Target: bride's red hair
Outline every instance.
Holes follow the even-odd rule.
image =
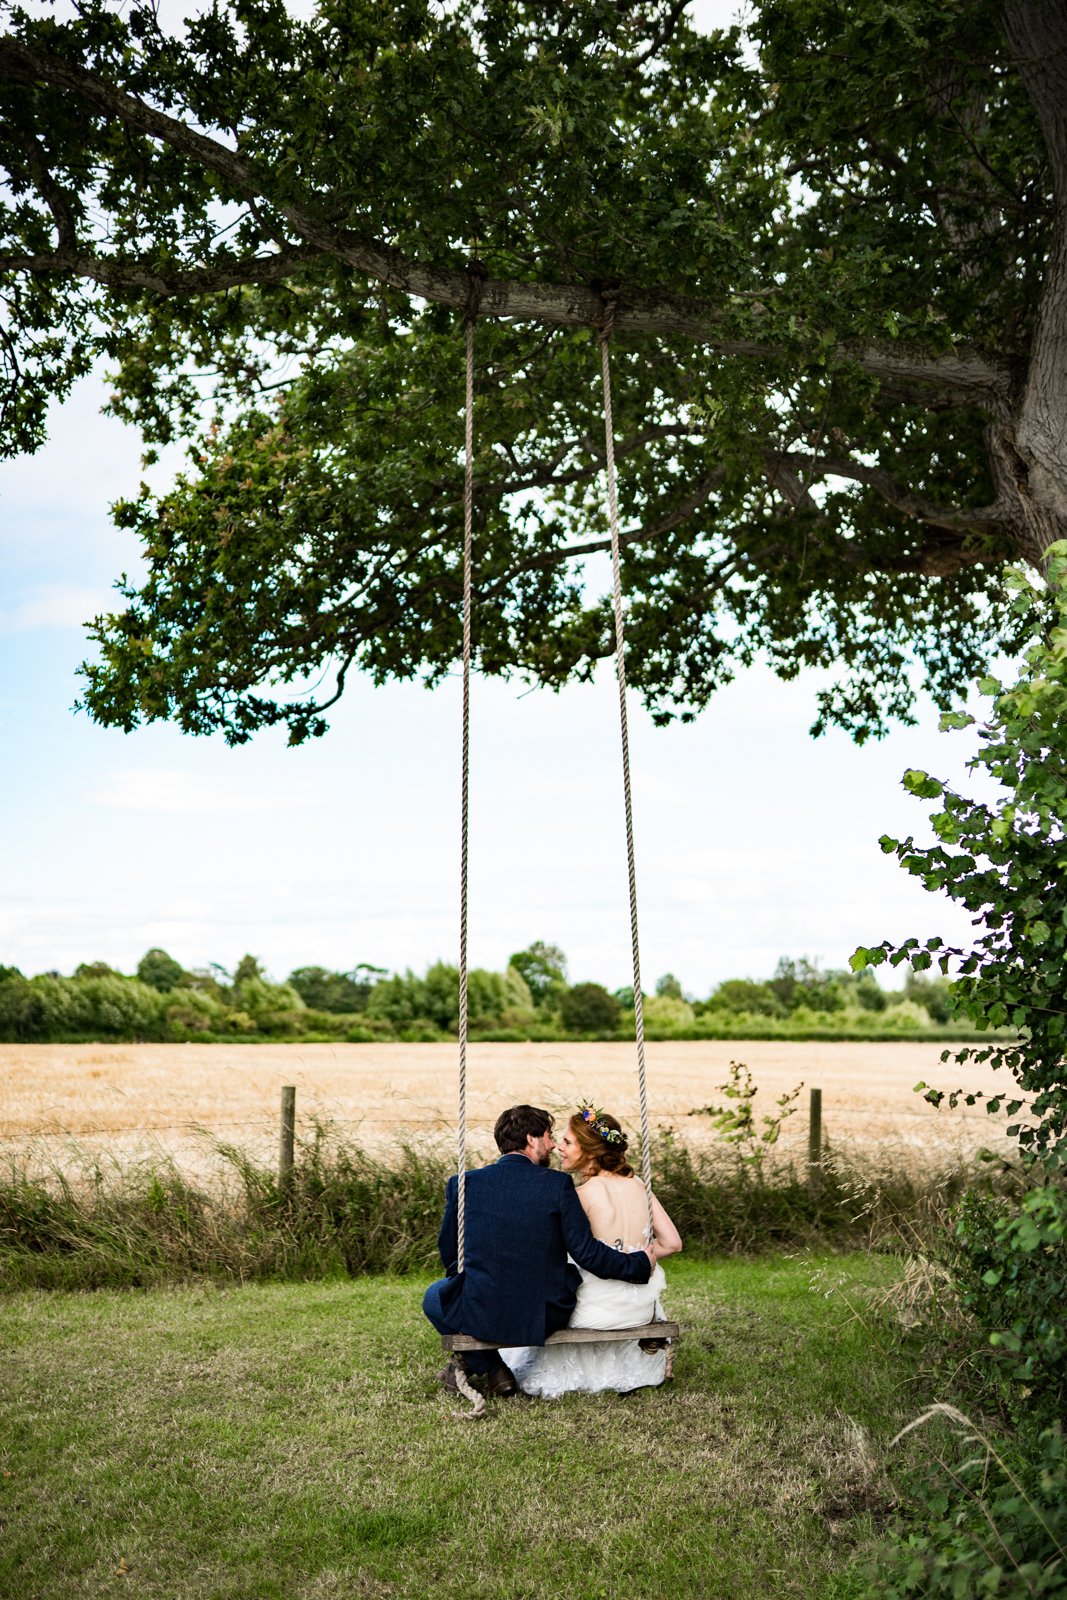
[[[617,1142],[608,1142],[596,1131],[592,1123],[585,1120],[579,1112],[569,1118],[569,1127],[586,1159],[582,1171],[591,1176],[599,1172],[605,1172],[624,1177],[634,1176],[634,1170],[626,1160],[627,1142],[625,1135]],[[616,1118],[606,1113],[601,1113],[598,1120],[608,1127],[622,1133],[621,1126]]]

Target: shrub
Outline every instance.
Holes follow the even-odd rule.
[[[1067,542],[1048,552],[1048,589],[1037,588],[1023,572],[1009,574],[1016,614],[1029,625],[1030,645],[1014,683],[985,678],[978,689],[992,701],[969,766],[996,784],[994,800],[971,800],[918,768],[904,773],[904,785],[915,797],[939,803],[930,819],[937,842],[927,848],[885,836],[881,846],[932,891],[945,893],[969,911],[979,932],[970,949],[948,947],[938,938],[857,950],[851,960],[855,970],[888,960],[923,975],[937,962],[943,979],[955,962],[960,973],[944,1002],[982,1031],[1013,1029],[983,1048],[962,1050],[955,1061],[990,1062],[1015,1081],[986,1100],[989,1112],[1007,1110],[1028,1171],[1045,1179],[1014,1206],[969,1199],[960,1207],[955,1238],[956,1289],[981,1341],[967,1363],[984,1384],[979,1397],[999,1400],[1015,1421],[1018,1436],[1010,1449],[973,1459],[920,1489],[919,1529],[907,1527],[885,1560],[879,1593],[890,1596],[1011,1597],[1063,1594],[1067,1556],[1067,1488],[1062,1437],[1056,1430],[1035,1434],[1042,1421],[1062,1415],[1065,1389],[1067,1254],[1065,1189],[1051,1175],[1067,1161],[1067,874],[1064,870],[1067,800]],[[975,717],[963,711],[942,716],[945,731],[975,726]],[[957,1089],[948,1103],[977,1103],[980,1093]],[[927,1089],[926,1098],[939,1105],[944,1092]]]
[[[25,978],[14,969],[7,969],[11,975],[0,980],[0,1039],[15,1042],[29,1042],[48,1038],[45,1022],[45,1002],[40,986],[35,988],[31,980]]]
[[[385,974],[383,969],[363,962],[350,972],[334,972],[318,966],[309,966],[296,969],[289,975],[288,984],[295,989],[309,1009],[321,1012],[351,1015],[365,1010],[372,990],[377,979]]]
[[[75,993],[69,1025],[76,1033],[104,1039],[158,1039],[162,1025],[162,998],[158,991],[140,981],[113,976],[71,980]]]
[[[966,1458],[956,1463],[935,1452],[935,1471],[925,1470],[919,1492],[924,1505],[921,1520],[898,1524],[894,1543],[883,1548],[877,1569],[871,1572],[863,1594],[890,1600],[1022,1600],[1063,1595],[1067,1552],[1067,1461],[1062,1433],[1058,1427],[1043,1432],[1022,1456],[1010,1446],[993,1444],[970,1420],[950,1406],[940,1405],[923,1414],[912,1427],[946,1416],[958,1426],[958,1449]]]
[[[878,1013],[885,1010],[890,999],[871,972],[864,971],[857,975],[851,987],[850,997],[861,1010]]]
[[[273,984],[258,975],[244,980],[237,988],[237,996],[241,1007],[255,1018],[278,1012],[290,1013],[305,1010],[304,1001],[296,990],[290,984]]]
[[[839,1010],[844,1004],[844,996],[836,974],[823,972],[816,963],[803,956],[798,960],[783,956],[778,963],[774,977],[768,983],[769,988],[784,1007],[791,1011],[803,1005],[811,1011],[824,1012]]]
[[[510,955],[509,965],[521,976],[529,991],[536,1009],[553,1009],[566,988],[567,974],[566,958],[561,948],[537,939],[527,949]]]
[[[705,1012],[722,1011],[738,1014],[746,1014],[781,1017],[787,1015],[787,1008],[767,983],[744,979],[728,979],[719,984],[701,1008]]]
[[[889,1004],[881,1015],[881,1021],[884,1026],[905,1031],[931,1027],[931,1018],[925,1008],[913,999],[903,999]]]
[[[10,978],[0,984],[0,1038],[23,1042],[41,1042],[81,1037],[153,1039],[159,1037],[163,1027],[159,993],[138,982],[115,975],[107,977],[69,978],[43,975],[30,979]]]
[[[920,1004],[934,1023],[943,1024],[949,1021],[953,1013],[953,983],[948,977],[941,975],[920,974],[909,968],[906,976],[904,993],[906,998]]]
[[[959,1208],[955,1232],[955,1269],[963,1305],[971,1312],[990,1347],[984,1368],[1004,1394],[1009,1412],[1018,1420],[1054,1420],[1067,1412],[1067,1327],[1064,1316],[1067,1299],[1067,1193],[1061,1185],[1047,1184],[1031,1190],[1018,1205],[977,1196],[968,1197]]]
[[[1067,822],[1067,622],[1067,542],[1050,548],[1047,589],[1038,588],[1021,572],[1009,573],[1007,582],[1018,592],[1013,609],[1029,623],[1030,641],[1021,672],[1012,684],[988,676],[977,687],[993,703],[978,731],[979,750],[967,765],[996,784],[996,800],[971,800],[924,771],[912,769],[904,774],[904,787],[918,798],[939,803],[930,820],[937,842],[928,848],[884,836],[881,847],[933,892],[943,892],[967,910],[982,931],[968,950],[948,946],[939,937],[856,950],[851,960],[854,969],[888,961],[924,974],[937,962],[943,976],[957,962],[960,975],[952,987],[951,1006],[982,1032],[1010,1027],[1014,1032],[984,1047],[963,1049],[954,1059],[962,1066],[972,1059],[1004,1069],[1016,1083],[987,1099],[987,1110],[1028,1118],[1009,1127],[1027,1153],[1043,1159],[1067,1146],[1067,1081],[1063,1069],[1067,1037],[1067,875],[1063,867]],[[976,718],[963,711],[942,716],[943,730],[974,727]],[[958,1089],[948,1102],[975,1104],[981,1094]],[[930,1090],[926,1098],[938,1104],[943,1092]]]
[[[643,1013],[645,1022],[648,1026],[666,1031],[690,1029],[695,1021],[695,1013],[693,1007],[682,998],[658,994],[645,1000],[643,1004]]]
[[[184,970],[178,962],[162,949],[153,948],[145,953],[138,965],[136,975],[142,983],[161,992],[167,992],[177,987],[183,980],[185,976]]]
[[[166,995],[163,1010],[164,1028],[167,1038],[178,1042],[201,1036],[234,1033],[243,1034],[256,1032],[256,1023],[248,1013],[231,1010],[211,995],[198,989],[183,986]]]
[[[562,1022],[568,1031],[574,1033],[589,1033],[612,1032],[617,1027],[621,1013],[619,1002],[600,984],[587,982],[575,985],[564,993],[560,1002],[560,1011]]]
[[[403,974],[393,974],[383,979],[375,985],[368,1000],[365,1016],[369,1021],[383,1021],[395,1029],[409,1025],[418,1013],[417,1009],[420,998],[419,981],[410,970]]]

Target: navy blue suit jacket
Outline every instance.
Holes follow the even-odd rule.
[[[567,1256],[598,1277],[641,1283],[648,1282],[652,1267],[645,1252],[624,1253],[599,1242],[593,1236],[569,1174],[536,1165],[521,1153],[508,1153],[492,1165],[467,1172],[465,1190],[465,1271],[457,1273],[457,1176],[448,1180],[439,1247],[448,1278],[440,1288],[440,1304],[451,1329],[502,1346],[540,1345],[551,1332],[568,1325],[581,1277]]]

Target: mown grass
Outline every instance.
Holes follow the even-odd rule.
[[[275,1172],[234,1147],[218,1145],[215,1180],[198,1183],[165,1158],[129,1166],[71,1147],[60,1165],[41,1176],[30,1153],[0,1170],[0,1289],[137,1287],[201,1278],[240,1282],[434,1270],[444,1185],[451,1165],[439,1151],[408,1144],[382,1157],[319,1128],[301,1148],[290,1183],[281,1187]],[[764,1159],[759,1143],[695,1151],[668,1134],[654,1149],[655,1190],[682,1233],[688,1253],[707,1257],[772,1248],[914,1240],[925,1216],[940,1218],[962,1191],[994,1182],[989,1169],[957,1162],[942,1169],[917,1169],[895,1152],[869,1158],[828,1154],[817,1186],[789,1165]]]
[[[73,1294],[20,1293],[0,1303],[6,1378],[0,1392],[0,1593],[26,1600],[134,1592],[148,1600],[316,1600],[344,1596],[522,1600],[536,1596],[725,1600],[849,1600],[863,1593],[858,1563],[893,1499],[882,1465],[887,1443],[927,1396],[915,1392],[913,1359],[863,1313],[867,1293],[884,1288],[895,1270],[890,1258],[858,1255],[670,1263],[670,1309],[684,1324],[673,1387],[628,1398],[571,1396],[557,1402],[495,1401],[483,1422],[466,1421],[433,1380],[442,1356],[419,1311],[422,1278],[361,1277],[350,1281]]]

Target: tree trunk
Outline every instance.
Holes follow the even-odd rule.
[[[1054,219],[1025,383],[1011,428],[1000,429],[996,447],[1005,490],[1014,484],[1016,542],[1024,558],[1042,570],[1049,545],[1067,537],[1067,236],[1067,9],[1062,0],[1009,0],[1003,13],[1005,35],[1016,67],[1039,120],[1050,161],[1054,200]]]

